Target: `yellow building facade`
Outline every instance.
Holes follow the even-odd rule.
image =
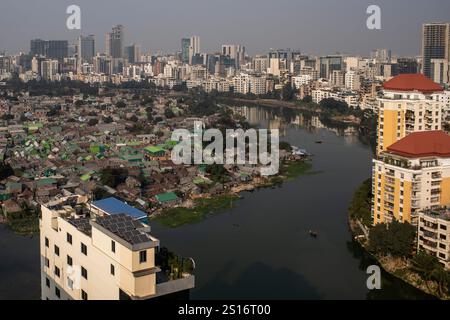
[[[438,101],[434,95],[443,91],[442,87],[420,74],[414,75],[405,74],[398,76],[387,82],[383,85],[383,96],[378,99],[377,155],[386,150],[388,147],[412,132],[442,130],[442,103]]]
[[[435,209],[450,205],[450,137],[442,131],[430,131],[413,133],[393,144],[380,154],[378,158],[373,161],[373,204],[372,208],[373,224],[388,223],[394,220],[416,224],[419,211],[425,209]]]

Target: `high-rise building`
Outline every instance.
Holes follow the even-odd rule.
[[[181,58],[183,63],[188,64],[189,62],[189,47],[190,49],[191,42],[190,38],[183,38],[181,41]]]
[[[411,133],[390,146],[373,161],[373,192],[374,198],[372,211],[374,224],[383,223],[389,223],[394,220],[417,224],[419,211],[427,209],[433,210],[450,205],[450,136],[443,131],[424,131]]]
[[[200,37],[198,36],[192,36],[190,39],[190,47],[192,48],[194,56],[195,55],[200,53]]]
[[[200,37],[198,36],[193,36],[190,38],[189,55],[189,64],[193,64],[193,59],[195,56],[200,54]]]
[[[145,222],[146,214],[114,198],[89,203],[84,196],[71,196],[48,203],[41,206],[40,231],[41,273],[41,299],[59,300],[145,300],[170,295],[185,299],[189,297],[189,290],[194,288],[193,263],[188,267],[190,259],[184,259],[183,267],[169,277],[167,266],[171,264],[164,255],[159,254],[160,241],[150,234],[150,226]]]
[[[245,63],[245,47],[240,45],[222,45],[221,52],[221,54],[230,58],[234,60],[234,67],[237,69],[243,64]]]
[[[47,49],[46,57],[50,59],[57,59],[61,64],[65,58],[69,57],[68,56],[68,41],[64,40],[51,40],[47,41],[48,46]]]
[[[80,62],[83,63],[92,63],[93,58],[95,55],[95,37],[94,35],[91,35],[87,36],[80,36],[78,37],[77,46],[77,56]]]
[[[372,50],[371,57],[378,63],[390,63],[392,54],[391,55],[391,50],[387,49],[377,49],[373,51]]]
[[[414,58],[398,58],[397,61],[397,74],[408,74],[417,73],[418,71],[418,64],[416,59]]]
[[[112,32],[107,33],[106,36],[106,54],[112,57],[113,58],[121,58],[123,57],[124,49],[124,27],[121,25],[117,25],[112,28]]]
[[[319,76],[320,78],[329,79],[332,72],[336,70],[339,71],[344,70],[343,67],[343,57],[341,56],[323,56],[325,57],[320,57],[319,64]]]
[[[422,36],[422,73],[426,76],[431,79],[433,78],[432,69],[432,59],[442,59],[450,63],[450,23],[429,23],[423,25]]]
[[[439,261],[446,269],[450,269],[450,209],[446,208],[447,209],[427,210],[423,210],[418,213],[418,235],[417,239],[418,247],[418,251],[425,251],[429,254],[437,257]]]
[[[113,73],[113,67],[112,58],[104,54],[97,54],[93,59],[93,67],[95,72],[98,73],[108,74],[108,75]]]
[[[61,64],[64,59],[68,57],[68,40],[49,40],[35,39],[30,41],[30,54],[34,56],[36,55],[40,55],[44,56],[49,59],[57,59]]]
[[[345,77],[345,87],[351,90],[359,90],[360,88],[360,76],[357,72],[352,70],[353,71],[350,71],[346,72]]]
[[[46,41],[41,39],[34,39],[30,41],[30,55],[35,56],[45,56],[46,54]]]
[[[379,99],[377,153],[378,155],[387,150],[388,147],[409,134],[415,132],[424,131],[441,130],[442,126],[442,103],[434,99],[433,95],[443,91],[442,87],[421,74],[404,74],[395,77],[383,84],[383,96]]]
[[[269,66],[269,59],[265,56],[257,56],[252,59],[252,68],[258,73],[266,73]]]
[[[330,75],[330,81],[332,86],[336,87],[340,87],[340,88],[344,87],[345,83],[345,72],[340,70],[333,70]]]
[[[129,63],[136,63],[140,62],[141,54],[141,49],[140,45],[134,44],[130,45],[125,48],[125,52],[126,58],[127,58]]]
[[[59,65],[58,64],[58,60],[46,59],[41,62],[40,74],[42,79],[49,81],[54,81],[57,79],[55,78],[58,73],[58,69]]]
[[[446,84],[450,84],[450,74],[449,61],[448,61],[444,59],[431,59],[430,67],[431,69],[430,77],[433,81],[442,85]]]

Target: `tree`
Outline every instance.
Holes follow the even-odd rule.
[[[120,184],[125,182],[125,181],[129,174],[128,175],[128,170],[123,168],[105,168],[100,171],[100,177],[101,183],[110,187],[115,188]]]
[[[282,93],[282,99],[285,101],[290,101],[294,99],[295,97],[295,91],[290,82],[289,82],[283,86]]]
[[[279,145],[280,150],[284,150],[290,152],[292,151],[292,147],[288,142],[282,141],[281,141]]]
[[[108,116],[103,118],[103,122],[107,124],[112,123],[113,121],[112,117]]]
[[[349,210],[349,214],[351,218],[360,220],[364,225],[369,226],[372,224],[371,211],[372,184],[372,179],[367,179],[369,180],[364,181],[362,185],[358,188],[354,194],[348,210]]]
[[[312,96],[308,95],[306,96],[302,99],[302,102],[306,103],[310,103],[313,102]]]
[[[206,167],[206,172],[211,175],[212,179],[213,180],[217,182],[223,183],[227,181],[228,179],[228,172],[224,167],[223,165],[219,164],[213,164]]]
[[[98,124],[98,119],[91,119],[88,121],[88,125],[90,126],[94,126]]]
[[[382,223],[375,226],[370,230],[368,249],[375,253],[383,255],[390,255],[403,258],[411,256],[414,248],[414,244],[416,236],[416,228],[408,223],[401,223],[395,220],[389,224]]]
[[[116,104],[116,107],[119,108],[124,108],[126,107],[126,103],[125,102],[121,100],[122,101],[118,101]]]
[[[8,164],[0,163],[0,180],[1,180],[5,179],[14,174],[14,172],[10,165]]]
[[[175,117],[175,115],[173,111],[171,110],[173,109],[167,108],[166,108],[164,112],[165,117],[167,118],[171,118]]]
[[[349,108],[347,103],[343,101],[339,101],[332,98],[328,98],[320,101],[320,106],[327,111],[336,112],[340,114],[344,114],[349,111]]]
[[[1,116],[1,119],[6,121],[14,119],[14,116],[10,114],[5,114]]]
[[[421,275],[421,276],[426,282],[428,288],[428,281],[433,280],[438,284],[438,290],[437,294],[441,297],[450,292],[449,283],[450,285],[450,272],[446,271],[440,263],[437,257],[429,254],[421,250],[411,261],[412,265],[412,269]]]

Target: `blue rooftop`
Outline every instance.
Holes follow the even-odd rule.
[[[131,206],[113,197],[109,198],[92,202],[92,205],[107,213],[108,214],[113,215],[123,213],[128,215],[137,219],[148,218],[146,213]]]

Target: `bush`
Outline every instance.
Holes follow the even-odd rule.
[[[408,223],[401,223],[397,221],[393,221],[390,225],[383,223],[375,226],[370,230],[368,251],[383,255],[390,255],[404,258],[412,256],[416,237],[416,228]]]
[[[364,225],[368,226],[372,226],[371,209],[372,187],[372,179],[367,179],[369,180],[364,181],[362,185],[358,188],[354,194],[349,207],[349,214],[351,218],[360,220]]]

